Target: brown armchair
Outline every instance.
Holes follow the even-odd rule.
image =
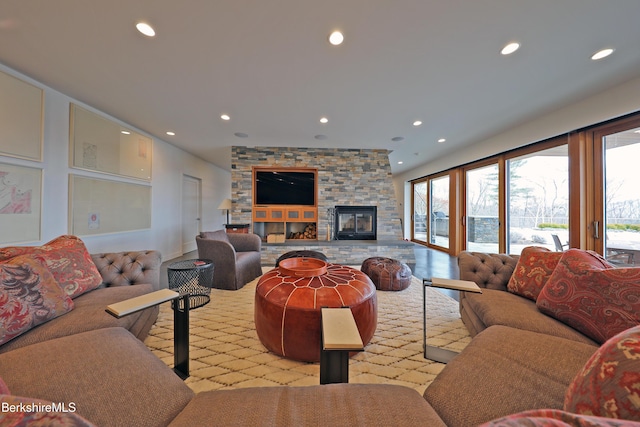
[[[232,233],[228,234],[223,230],[209,232],[202,232],[196,238],[199,258],[212,260],[214,264],[214,270],[212,287],[219,289],[236,290],[242,288],[244,285],[262,274],[261,263],[261,238],[255,234]]]

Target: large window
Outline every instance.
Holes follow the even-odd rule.
[[[498,164],[492,164],[483,167],[467,170],[465,175],[466,199],[466,248],[471,251],[486,252],[499,252],[499,246],[499,173]]]
[[[449,202],[450,180],[448,175],[429,180],[430,184],[429,199],[429,213],[430,217],[429,224],[429,235],[431,244],[445,248],[449,248]]]
[[[413,240],[425,243],[427,242],[427,181],[423,181],[421,182],[417,182],[413,184]]]
[[[564,250],[568,241],[568,211],[569,203],[568,192],[569,188],[568,151],[567,144],[511,158],[506,161],[507,217],[507,253],[520,254],[524,247],[533,245],[546,247],[551,250]]]
[[[620,265],[632,265],[640,263],[640,192],[638,184],[638,170],[637,161],[640,157],[640,127],[627,130],[603,136],[601,140],[596,142],[596,148],[602,142],[603,158],[603,212],[599,213],[604,219],[604,224],[594,224],[593,231],[594,237],[600,241],[604,255],[610,262]]]

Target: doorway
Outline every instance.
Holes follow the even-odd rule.
[[[196,246],[195,237],[200,233],[201,215],[201,180],[187,175],[183,175],[182,186],[182,254],[196,250]]]

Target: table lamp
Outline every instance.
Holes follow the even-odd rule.
[[[229,224],[229,211],[232,207],[232,203],[231,199],[227,199],[224,199],[219,206],[218,209],[222,210],[226,210],[227,220],[227,224]]]

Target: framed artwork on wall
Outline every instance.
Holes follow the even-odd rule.
[[[71,174],[69,182],[70,207],[69,212],[69,232],[74,235],[83,236],[114,233],[147,229],[151,228],[151,194],[152,186],[106,179],[100,179]]]
[[[42,169],[36,168],[0,163],[0,244],[30,242],[40,240],[41,232],[42,175]]]
[[[152,169],[152,139],[122,126],[99,115],[82,108],[74,104],[70,104],[70,166],[75,168],[101,172],[124,177],[150,181]]]
[[[43,129],[43,119],[44,91],[40,88],[0,71],[0,155],[15,157],[36,161],[42,161]]]

